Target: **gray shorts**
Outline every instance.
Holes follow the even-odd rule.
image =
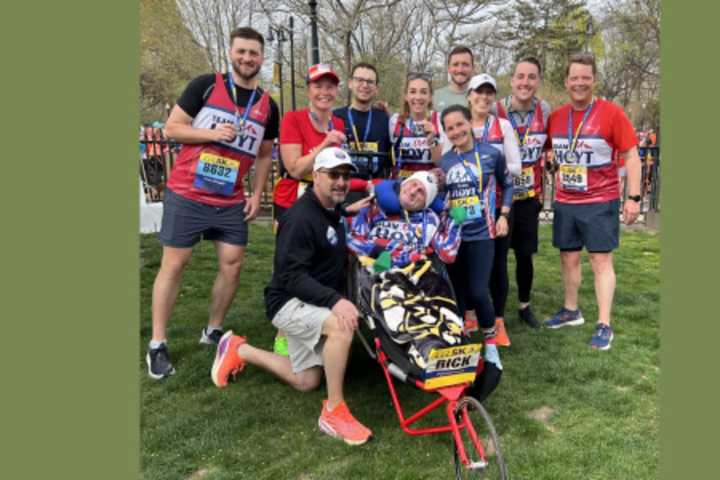
[[[320,307],[303,302],[296,298],[292,298],[278,311],[272,320],[272,324],[277,328],[283,330],[287,336],[289,356],[293,372],[297,373],[312,367],[323,365],[322,352],[325,338],[322,334],[323,323],[331,314],[331,310],[325,307]]]
[[[201,238],[208,240],[215,240],[230,244],[241,246],[247,245],[248,237],[248,226],[244,219],[244,210],[245,202],[227,207],[216,207],[188,199],[166,189],[164,193],[162,225],[158,238],[165,246],[181,248],[193,247]]]
[[[605,253],[617,249],[619,244],[619,200],[614,200],[606,202],[589,204],[569,204],[558,202],[553,202],[553,245],[562,251],[579,251],[584,247],[590,252]]]

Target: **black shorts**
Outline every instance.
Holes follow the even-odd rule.
[[[528,198],[521,200],[517,200],[513,202],[510,215],[510,247],[517,252],[528,255],[538,252],[538,240],[539,214],[543,207],[541,202],[535,198]]]
[[[589,204],[568,204],[555,201],[553,205],[554,214],[553,223],[553,245],[562,251],[578,251],[585,247],[588,252],[598,253],[607,252],[617,249],[619,242],[619,199],[606,202]]]
[[[163,244],[169,247],[184,248],[192,247],[202,238],[209,240],[215,240],[230,244],[241,246],[247,245],[248,237],[248,226],[244,219],[244,210],[245,202],[227,207],[217,207],[201,203],[181,196],[166,188],[164,195],[162,225],[158,237]]]

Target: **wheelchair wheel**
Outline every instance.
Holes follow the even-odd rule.
[[[464,465],[461,460],[458,448],[453,438],[455,476],[456,480],[473,479],[507,479],[507,469],[501,451],[496,431],[489,415],[481,404],[474,398],[465,396],[457,404],[454,411],[455,417],[459,424],[466,422],[466,427],[461,429],[460,433],[467,458],[470,462],[469,465]],[[471,439],[470,430],[475,432],[484,452],[484,459],[480,456]]]

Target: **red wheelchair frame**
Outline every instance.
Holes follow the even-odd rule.
[[[424,382],[406,374],[392,362],[383,349],[379,338],[374,337],[375,352],[373,353],[362,333],[358,331],[358,336],[372,357],[378,361],[385,377],[396,413],[402,430],[409,435],[416,436],[450,432],[453,438],[456,479],[468,478],[462,474],[472,475],[476,473],[480,476],[490,464],[486,450],[469,413],[468,406],[479,412],[487,428],[487,433],[495,448],[495,461],[498,479],[507,479],[507,472],[495,430],[489,415],[477,400],[464,394],[470,384],[464,383],[436,388],[427,388]],[[400,401],[393,377],[397,377],[404,382],[411,384],[423,391],[438,394],[437,398],[407,417]],[[412,427],[415,423],[443,406],[449,423],[425,427]],[[483,371],[484,361],[481,357],[476,371],[478,375]],[[467,438],[470,452],[466,447],[463,435]]]

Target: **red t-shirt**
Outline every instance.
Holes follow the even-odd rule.
[[[310,110],[306,108],[298,111],[290,111],[285,114],[281,122],[279,141],[280,145],[291,144],[300,144],[302,148],[302,156],[307,155],[315,147],[322,143],[326,136],[325,132],[318,131],[310,120]],[[272,201],[280,207],[289,208],[297,199],[299,181],[287,174],[276,183]],[[342,118],[332,115],[332,129],[344,132],[344,123]],[[311,181],[310,174],[304,180]],[[340,146],[338,143],[332,146]]]
[[[585,114],[585,110],[574,111],[569,103],[554,110],[548,120],[548,138],[545,149],[553,149],[556,161],[560,166],[556,176],[556,200],[565,203],[581,204],[607,202],[619,198],[618,164],[615,157],[618,152],[624,152],[637,145],[637,140],[634,128],[621,107],[607,100],[595,99],[593,106],[577,137],[574,153],[569,151],[572,139]],[[572,131],[568,132],[568,117],[572,113]]]

